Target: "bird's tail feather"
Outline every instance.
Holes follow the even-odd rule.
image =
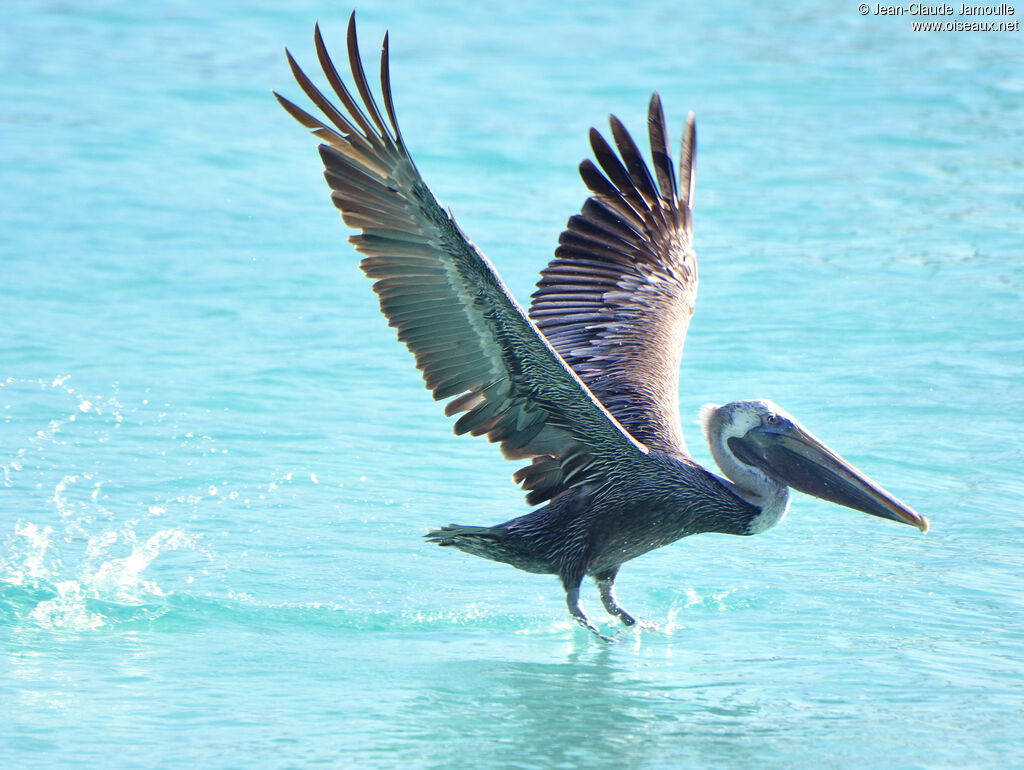
[[[503,541],[508,534],[508,530],[499,527],[466,526],[453,524],[435,530],[431,530],[424,536],[428,541],[433,542],[441,546],[452,546],[469,553],[487,558],[495,558],[489,554],[492,549]]]
[[[453,524],[434,530],[430,530],[424,537],[429,541],[442,546],[452,546],[466,553],[491,560],[506,563],[531,572],[547,572],[551,571],[546,564],[540,563],[534,555],[524,548],[520,538],[507,528],[502,526],[492,527],[457,525]]]

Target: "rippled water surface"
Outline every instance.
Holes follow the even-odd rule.
[[[456,438],[382,318],[324,188],[314,142],[275,105],[271,88],[298,99],[281,47],[313,68],[312,23],[319,18],[330,46],[342,50],[348,8],[333,3],[35,2],[8,3],[0,38],[0,764],[6,767],[520,766],[1002,767],[1024,763],[1024,576],[1021,469],[1024,398],[1024,59],[1021,33],[911,32],[911,19],[858,14],[855,3],[709,4],[516,3],[501,7],[371,2],[358,11],[367,58],[390,27],[395,95],[404,134],[425,177],[523,301],[584,192],[574,167],[587,153],[586,130],[613,111],[641,134],[650,90],[660,90],[674,134],[693,108],[701,130],[696,224],[703,285],[684,360],[681,406],[691,449],[710,463],[693,421],[701,403],[762,396],[776,400],[842,453],[933,520],[929,535],[798,495],[785,522],[759,538],[694,537],[626,565],[618,582],[620,600],[656,628],[617,632],[587,585],[583,601],[619,643],[603,644],[569,622],[558,581],[426,545],[420,534],[448,521],[490,524],[526,511],[508,464],[483,440]]]

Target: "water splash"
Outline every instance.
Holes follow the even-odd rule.
[[[0,435],[6,445],[18,447],[11,457],[0,462],[0,484],[6,487],[13,486],[16,476],[32,463],[30,459],[56,445],[64,445],[68,442],[64,435],[67,429],[82,417],[102,421],[103,429],[95,439],[101,443],[109,440],[111,430],[118,430],[124,421],[123,408],[117,397],[116,386],[113,395],[96,394],[87,396],[69,384],[71,375],[62,375],[49,380],[28,380],[9,377],[0,382],[0,390],[15,403],[32,404],[41,396],[47,399],[47,411],[57,411],[58,415],[50,418],[45,425],[25,435],[7,435],[22,426],[12,413],[12,402],[2,406],[5,417],[0,428],[7,428]],[[62,398],[55,407],[50,405],[49,398],[56,394]]]
[[[319,471],[277,469],[253,479],[250,466],[238,463],[209,429],[208,409],[200,417],[161,401],[151,405],[148,398],[122,405],[117,383],[104,393],[75,387],[68,374],[44,379],[9,378],[0,380],[0,485],[20,492],[21,509],[7,510],[0,536],[0,624],[78,632],[114,627],[138,619],[151,619],[188,606],[190,595],[225,598],[228,575],[213,549],[223,519],[235,521],[295,498],[302,488],[334,486]],[[256,530],[266,518],[261,512],[251,523]]]
[[[22,625],[77,632],[99,629],[140,614],[153,615],[164,611],[160,601],[171,593],[158,583],[150,568],[160,556],[181,550],[198,550],[199,537],[179,527],[154,526],[167,509],[161,505],[148,505],[139,516],[139,501],[128,502],[131,517],[125,520],[125,505],[109,501],[104,486],[117,483],[106,478],[100,450],[124,422],[124,408],[118,400],[116,384],[112,394],[83,394],[70,385],[70,375],[44,380],[6,379],[0,382],[0,398],[12,400],[2,407],[5,417],[0,436],[7,447],[17,447],[0,463],[0,485],[39,489],[37,500],[49,509],[18,517],[6,542],[6,553],[0,551],[0,616]]]
[[[146,571],[159,556],[182,549],[197,550],[198,537],[177,528],[163,529],[141,539],[133,529],[109,529],[87,539],[83,555],[75,561],[74,538],[59,537],[51,526],[40,526],[32,522],[18,521],[6,555],[0,566],[0,600],[12,614],[23,622],[52,630],[79,632],[99,629],[142,614],[152,618],[165,610],[160,600],[174,592],[162,588],[153,577],[146,577]],[[116,554],[126,548],[128,552],[124,556]]]

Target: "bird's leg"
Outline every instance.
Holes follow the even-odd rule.
[[[603,634],[592,624],[583,611],[580,605],[579,594],[580,583],[582,578],[576,580],[574,586],[565,585],[567,606],[570,613],[579,625],[593,633],[604,641],[615,641],[611,638]],[[562,584],[566,584],[565,579]]]
[[[637,621],[618,604],[615,597],[613,586],[614,580],[617,574],[618,568],[616,567],[606,572],[596,575],[595,579],[599,589],[601,599],[606,611],[610,614],[619,618],[623,624],[630,626],[635,625]]]

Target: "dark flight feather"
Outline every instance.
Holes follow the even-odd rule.
[[[324,142],[320,150],[332,199],[348,225],[362,232],[349,239],[365,256],[360,267],[373,280],[383,313],[413,354],[428,388],[437,400],[453,398],[445,410],[450,417],[463,412],[455,424],[455,432],[483,435],[500,444],[505,457],[534,461],[515,475],[532,503],[543,502],[573,487],[603,477],[611,466],[646,462],[647,448],[631,436],[599,402],[515,302],[486,258],[470,243],[428,190],[404,146],[393,105],[386,38],[382,49],[380,83],[387,121],[378,107],[361,62],[353,14],[348,27],[348,60],[359,101],[343,82],[328,53],[318,26],[313,34],[319,63],[345,112],[330,102],[288,54],[289,64],[302,90],[332,126],[277,95],[284,109]],[[615,237],[603,235],[591,228],[581,249],[605,249],[605,260],[615,255]],[[595,293],[586,300],[591,305],[600,298]],[[618,272],[608,273],[608,287]]]
[[[651,174],[638,148],[621,122],[612,115],[610,121],[618,155],[596,129],[590,130],[591,144],[600,169],[590,160],[580,164],[581,177],[592,193],[579,214],[570,218],[560,238],[555,257],[543,271],[529,313],[546,337],[595,395],[633,436],[650,447],[681,456],[687,455],[678,416],[678,373],[686,330],[693,311],[697,286],[696,259],[691,240],[692,199],[694,128],[691,114],[684,137],[682,178],[688,187],[680,197],[668,148],[660,98],[655,94],[650,101],[648,125],[655,176]]]

